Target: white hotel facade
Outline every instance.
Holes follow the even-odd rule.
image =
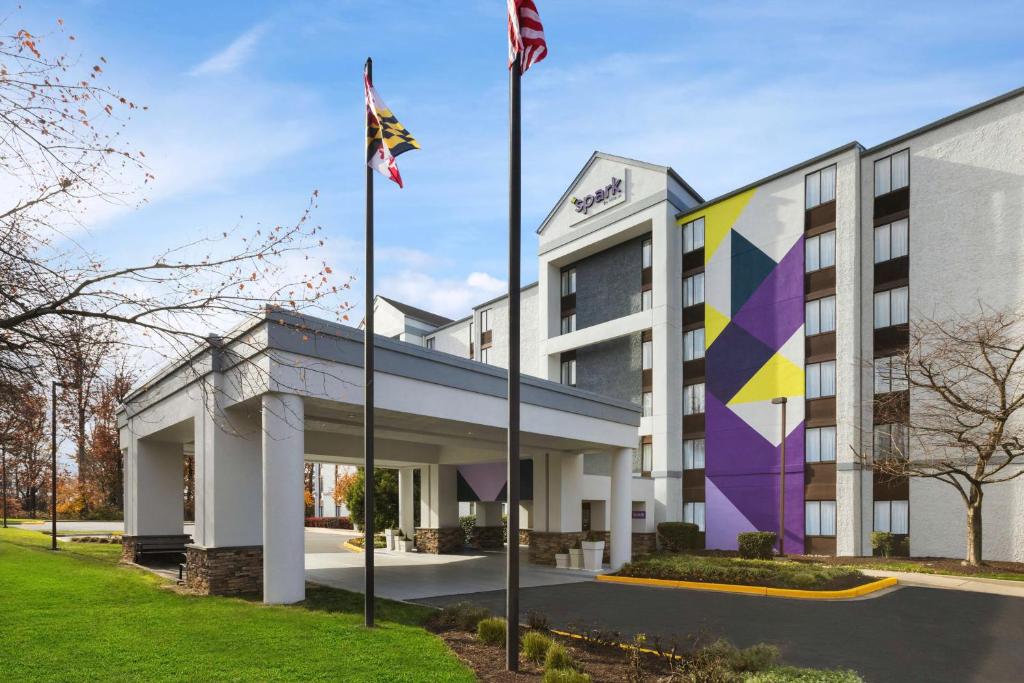
[[[715,516],[740,515],[750,528],[778,529],[778,467],[743,463],[745,444],[733,442],[728,421],[705,415],[705,396],[733,362],[729,354],[749,355],[743,341],[725,340],[736,288],[748,270],[780,268],[788,251],[799,251],[799,327],[775,350],[801,373],[795,382],[776,367],[764,367],[748,384],[749,401],[728,404],[778,452],[778,414],[765,392],[788,397],[787,435],[800,444],[790,450],[786,477],[787,509],[787,551],[849,555],[870,554],[873,529],[905,536],[913,556],[961,556],[965,547],[965,507],[951,486],[930,480],[885,481],[854,457],[902,437],[899,425],[874,424],[872,404],[876,393],[902,390],[884,378],[885,359],[904,348],[915,319],[975,314],[979,300],[998,309],[1024,309],[1024,91],[1017,90],[870,148],[853,142],[707,201],[671,168],[595,152],[538,228],[538,282],[522,288],[522,372],[643,405],[634,464],[633,497],[648,532],[660,521],[692,520],[708,531],[708,546],[735,544],[736,518],[717,526]],[[427,332],[415,309],[381,298],[377,309],[393,326],[376,323],[381,334],[422,343],[426,348],[503,367],[507,366],[507,297],[479,303],[464,319],[446,322]],[[1024,561],[1024,477],[987,490],[984,521],[986,559]],[[585,527],[604,509],[608,491],[607,455],[584,455],[581,524]],[[784,315],[787,304],[768,297],[749,303],[763,307],[761,318]],[[716,365],[706,356],[715,340],[724,348]],[[736,245],[741,240],[760,254],[749,259]],[[709,254],[711,239],[723,241]]]

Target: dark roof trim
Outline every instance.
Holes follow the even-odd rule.
[[[700,211],[724,200],[807,167],[817,164],[839,154],[846,152],[852,149],[857,149],[863,152],[863,147],[858,141],[854,141],[799,163],[719,196],[675,214],[677,219]]]
[[[473,316],[472,314],[464,317],[453,321],[445,325],[440,326],[435,329],[427,334],[427,336],[432,336],[444,330],[459,324],[472,320]]]
[[[473,307],[474,311],[484,307],[498,302],[508,297],[507,293],[494,298],[493,298],[482,303],[478,304]],[[524,292],[529,289],[539,286],[539,281],[521,287],[520,292]]]
[[[897,137],[876,145],[864,151],[863,154],[871,154],[891,146],[897,145],[912,138],[967,117],[1020,96],[1024,94],[1024,87],[1021,87],[962,110],[913,130]]]
[[[431,325],[437,327],[451,323],[452,319],[409,305],[381,295],[376,295],[381,299],[387,302],[403,313],[411,317]]]

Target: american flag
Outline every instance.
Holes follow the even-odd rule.
[[[521,72],[525,73],[529,67],[545,58],[547,54],[547,49],[544,32],[536,6],[533,0],[507,0],[509,31],[509,62],[511,66],[517,56],[521,54]]]

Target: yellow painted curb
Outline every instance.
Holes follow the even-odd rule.
[[[589,639],[582,635],[570,632],[550,628],[550,632],[563,637],[586,641]],[[639,647],[638,650],[643,653],[665,657],[666,653],[655,650],[649,648]],[[626,643],[612,643],[612,645],[624,650],[632,650],[636,646]],[[681,661],[684,657],[681,655],[667,655],[673,657],[673,659]]]
[[[344,542],[343,547],[344,547],[354,552],[364,552],[364,548],[361,547],[352,543],[350,540]]]
[[[893,576],[852,588],[841,590],[821,591],[764,587],[740,585],[642,578],[607,575],[598,575],[595,580],[614,583],[724,592],[770,597],[782,597],[815,600],[835,600],[855,598],[897,585],[899,581]]]

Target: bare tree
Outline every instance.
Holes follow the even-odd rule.
[[[988,486],[1007,482],[1024,474],[1024,414],[1018,414],[1024,407],[1024,315],[1018,312],[997,311],[980,304],[978,314],[970,318],[914,321],[907,350],[893,359],[891,366],[882,370],[896,386],[909,388],[909,407],[906,390],[881,394],[875,401],[875,422],[906,425],[906,429],[891,429],[873,453],[858,453],[860,460],[888,477],[909,477],[941,481],[958,492],[966,507],[967,538],[966,561],[977,566],[983,559],[982,516],[984,495]]]
[[[347,319],[348,304],[341,299],[350,282],[334,283],[330,266],[311,255],[324,245],[320,227],[310,222],[318,193],[292,225],[258,226],[246,235],[237,227],[210,237],[199,236],[132,264],[109,265],[78,239],[93,207],[112,204],[131,205],[134,188],[155,180],[141,153],[122,137],[132,114],[144,109],[103,83],[105,57],[88,64],[43,49],[56,41],[71,39],[61,25],[43,38],[23,29],[3,31],[6,22],[0,20],[0,183],[2,187],[0,211],[0,382],[19,385],[38,373],[55,374],[46,361],[62,356],[60,331],[72,320],[115,324],[123,339],[185,356],[213,330],[222,330],[273,305],[292,310],[314,310],[335,318]]]

